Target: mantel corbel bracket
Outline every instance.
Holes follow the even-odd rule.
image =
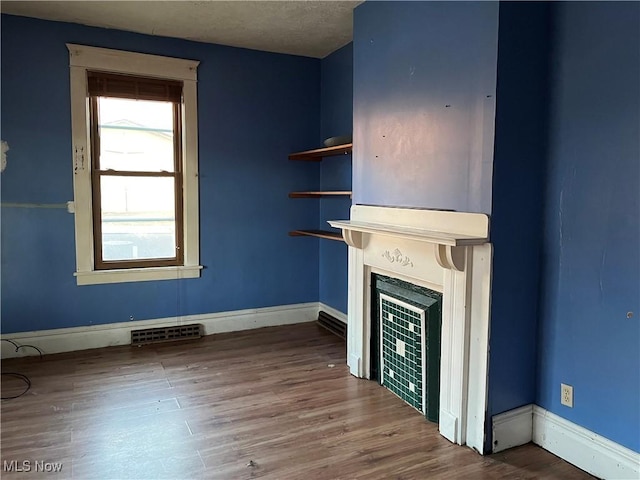
[[[488,220],[486,216],[481,214],[457,214],[453,216],[458,220],[458,230],[451,227],[450,222],[434,222],[438,228],[431,230],[413,225],[405,226],[399,226],[388,223],[377,223],[369,221],[337,220],[327,221],[332,227],[342,229],[342,234],[345,241],[351,248],[362,249],[368,242],[368,237],[372,235],[382,236],[424,243],[433,245],[435,258],[438,264],[444,269],[460,272],[465,271],[467,258],[467,248],[488,243]],[[463,215],[462,219],[458,219],[458,215]],[[461,230],[464,225],[465,230]]]
[[[465,246],[455,246],[440,244],[435,244],[435,248],[434,250],[437,263],[443,268],[458,271],[464,271],[465,261]],[[348,245],[354,248],[361,249],[363,248],[363,241],[364,233],[360,231],[348,229],[343,229],[342,234],[345,241]]]
[[[437,263],[443,268],[462,272],[464,271],[465,257],[465,246],[455,246],[439,244],[436,244],[435,253]]]
[[[343,229],[342,234],[345,241],[348,245],[354,248],[361,249],[363,248],[363,232],[347,229]]]

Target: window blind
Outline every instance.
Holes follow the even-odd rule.
[[[87,79],[89,96],[115,97],[143,100],[181,102],[183,84],[179,81],[106,73],[96,72],[87,72]]]

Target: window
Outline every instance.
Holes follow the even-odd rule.
[[[199,247],[197,155],[196,69],[199,62],[68,44],[70,53],[75,217],[77,270],[75,274],[79,285],[199,277]]]
[[[100,270],[115,268],[152,267],[182,264],[182,195],[181,140],[180,134],[182,83],[138,77],[88,72],[88,87],[90,118],[94,253],[95,269]]]

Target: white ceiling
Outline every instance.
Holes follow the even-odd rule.
[[[247,1],[243,0],[225,1],[26,1],[2,0],[0,6],[2,13],[116,29],[161,36],[172,37],[280,53],[323,58],[352,40],[352,9],[363,1],[333,1],[311,0],[279,1]]]

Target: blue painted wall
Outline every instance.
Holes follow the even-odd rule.
[[[636,2],[567,2],[554,5],[549,155],[544,216],[542,293],[539,334],[537,404],[567,419],[640,453],[640,197],[638,193],[640,174],[640,5]],[[560,382],[574,386],[574,409],[560,406]],[[633,318],[627,319],[627,312],[633,312]]]
[[[321,60],[321,139],[352,134],[353,116],[353,44],[350,43]],[[319,269],[320,273],[319,294],[320,301],[346,314],[347,310],[348,282],[348,274],[347,245],[342,242],[319,240]],[[322,190],[352,190],[352,168],[351,155],[326,157],[321,164],[320,185]],[[331,229],[326,220],[348,219],[350,214],[351,199],[342,197],[320,199],[320,229]]]
[[[542,212],[544,196],[544,173],[546,164],[548,105],[548,66],[550,5],[542,2],[504,2],[500,4],[497,85],[496,126],[492,194],[491,239],[494,248],[492,286],[489,379],[489,417],[534,402],[536,369],[538,309]]]
[[[570,2],[553,5],[500,4],[500,37],[496,3],[367,2],[355,10],[353,56],[354,108],[354,199],[357,203],[454,209],[492,213],[492,240],[495,246],[490,375],[490,414],[532,402],[623,445],[640,452],[640,326],[640,225],[640,199],[635,186],[640,175],[639,7],[638,3]],[[309,148],[323,138],[344,133],[348,46],[321,61],[2,15],[2,135],[10,144],[9,167],[2,175],[2,202],[63,203],[72,198],[72,188],[67,41],[202,60],[199,73],[201,232],[202,263],[206,266],[202,279],[77,287],[72,274],[75,264],[72,215],[60,209],[2,208],[2,331],[12,332],[140,319],[318,300],[347,311],[341,286],[324,280],[343,278],[338,261],[341,243],[286,237],[287,230],[303,227],[314,228],[326,218],[335,217],[330,201],[291,201],[286,194],[295,189],[347,186],[346,163],[333,158],[318,165],[285,161],[289,152]],[[484,139],[485,120],[477,113],[491,111],[485,93],[496,89],[489,79],[498,69],[495,158],[492,164],[478,163],[470,152],[474,132]],[[574,409],[559,405],[559,382],[574,385]],[[510,264],[525,265],[526,276],[509,275]],[[524,219],[517,219],[515,205],[527,212]],[[525,377],[537,369],[535,384]]]
[[[533,4],[517,2],[500,4],[498,37],[498,10],[494,3],[368,2],[356,8],[354,22],[354,199],[355,203],[453,209],[492,213],[492,241],[495,247],[489,377],[489,419],[492,415],[533,402],[626,446],[639,451],[640,397],[639,262],[639,198],[636,187],[640,162],[639,142],[638,3],[591,3]],[[478,164],[469,153],[475,134],[487,124],[477,114],[478,98],[493,86],[483,82],[492,70],[497,72],[495,152],[489,164]],[[575,409],[559,407],[560,381],[575,387]],[[626,319],[627,311],[634,311],[634,319]]]
[[[354,130],[353,179],[354,203],[380,205],[420,207],[491,213],[491,182],[498,24],[498,2],[366,2],[354,10]]]
[[[287,161],[287,154],[315,144],[320,136],[320,60],[284,55],[3,15],[2,20],[2,138],[10,143],[9,165],[2,175],[2,203],[60,204],[73,199],[67,42],[200,60],[198,97],[200,185],[201,261],[205,268],[200,279],[76,287],[73,216],[60,209],[2,207],[2,331],[6,333],[126,321],[131,317],[142,319],[253,308],[318,300],[318,245],[287,236],[289,229],[317,227],[320,206],[291,201],[287,193],[293,189],[317,189],[319,185],[319,166]]]

